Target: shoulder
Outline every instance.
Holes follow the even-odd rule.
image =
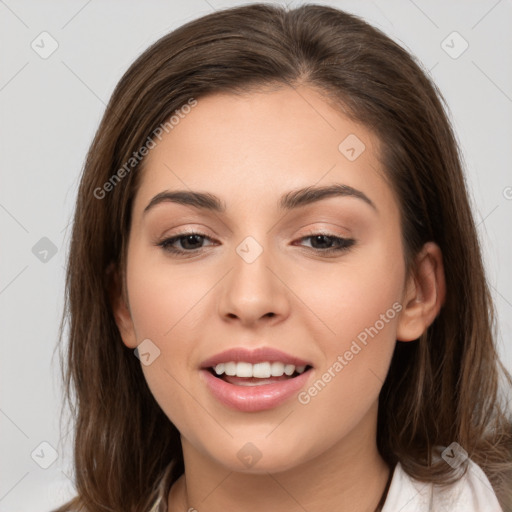
[[[442,486],[431,483],[423,482],[414,479],[405,472],[399,463],[395,467],[388,493],[382,512],[419,512],[436,511],[463,512],[503,512],[489,480],[481,468],[468,458],[467,471],[459,480],[448,486]]]

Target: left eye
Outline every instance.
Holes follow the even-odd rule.
[[[202,243],[206,240],[213,242],[211,238],[204,234],[195,232],[189,233],[182,233],[159,242],[157,245],[167,252],[181,255],[194,253],[203,248]],[[317,233],[300,238],[299,241],[311,239],[310,249],[319,253],[326,254],[345,251],[355,244],[355,239],[344,238],[325,233]],[[178,242],[181,247],[175,246]],[[214,246],[214,243],[209,244]]]
[[[333,235],[322,233],[315,234],[309,235],[300,239],[301,240],[311,239],[311,248],[318,251],[326,253],[336,252],[346,250],[353,245],[354,245],[355,241],[354,239],[344,238]]]

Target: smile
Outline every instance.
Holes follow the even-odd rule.
[[[290,364],[285,364],[281,362],[264,362],[253,364],[246,362],[236,362],[232,361],[230,362],[217,364],[213,369],[216,375],[220,376],[224,375],[229,377],[250,378],[255,378],[252,380],[267,379],[274,377],[291,376],[295,373],[301,374],[305,371],[306,365],[297,366]]]
[[[200,374],[211,394],[224,405],[243,412],[253,412],[267,410],[277,407],[282,404],[301,389],[312,374],[312,366],[307,362],[271,348],[262,348],[252,351],[241,348],[226,351],[203,362]]]

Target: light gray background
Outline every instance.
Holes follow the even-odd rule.
[[[0,275],[0,308],[2,337],[0,429],[1,456],[0,481],[0,511],[45,512],[71,495],[69,445],[60,441],[59,421],[61,390],[57,354],[52,359],[63,302],[64,268],[78,178],[85,156],[113,88],[127,67],[150,43],[185,22],[218,9],[247,2],[192,0],[186,2],[162,1],[28,1],[0,0],[0,145],[1,153],[0,224],[2,236]],[[359,14],[417,55],[439,86],[450,107],[451,115],[466,161],[467,175],[499,320],[499,350],[507,366],[512,372],[512,269],[511,221],[512,217],[512,2],[508,0],[456,1],[385,0],[359,2],[343,1],[319,2]],[[39,34],[45,30],[58,42],[58,49],[45,60],[30,47],[33,40],[42,47]],[[44,263],[31,250],[42,237],[50,239],[58,251]],[[46,463],[52,452],[39,444],[45,441],[57,449],[58,459],[47,469],[42,469],[31,457]],[[465,42],[451,32],[457,31],[470,47],[455,60],[445,50],[457,53]]]

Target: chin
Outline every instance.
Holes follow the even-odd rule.
[[[305,452],[303,444],[289,442],[285,445],[277,439],[273,442],[263,437],[259,438],[253,436],[254,441],[238,441],[232,440],[222,446],[216,444],[216,450],[211,447],[205,447],[211,459],[228,470],[239,473],[256,474],[278,473],[292,469],[304,463],[314,455]],[[245,439],[252,439],[248,435]]]

